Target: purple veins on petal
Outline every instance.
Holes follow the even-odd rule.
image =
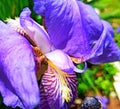
[[[107,104],[109,103],[109,99],[107,97],[103,96],[96,96],[97,99],[99,99],[102,105],[102,109],[107,109]]]
[[[39,107],[39,109],[62,109],[64,105],[65,101],[66,103],[64,96],[66,90],[64,88],[62,84],[62,82],[59,75],[54,69],[49,66],[48,65],[48,69],[44,74],[41,81],[40,86],[40,91],[41,95],[40,93],[41,101]],[[69,90],[73,91],[71,92],[73,93],[69,93],[70,95],[68,96],[71,96],[71,100],[69,102],[73,101],[75,99],[77,92],[77,79],[75,74],[73,73],[74,74],[69,74],[69,76],[64,78],[66,78],[66,83],[68,86]],[[63,91],[64,89],[64,93]]]
[[[0,29],[0,72],[0,81],[2,85],[0,88],[0,91],[3,97],[3,100],[6,105],[13,106],[13,107],[17,106],[21,106],[21,108],[23,107],[27,109],[31,109],[38,105],[39,101],[39,89],[37,83],[35,72],[36,72],[34,58],[33,53],[31,47],[29,43],[25,38],[21,36],[13,30],[7,26],[7,25],[0,21],[0,27],[3,29]],[[13,97],[10,101],[9,99],[9,93],[11,97]],[[7,92],[6,90],[6,95],[4,91],[6,88]],[[14,100],[14,104],[13,102]]]
[[[34,0],[34,9],[36,12],[36,13],[44,16],[45,12],[45,6],[46,0]]]

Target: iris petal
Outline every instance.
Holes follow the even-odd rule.
[[[110,24],[108,22],[104,21],[102,21],[103,25],[104,25],[104,29],[102,34],[101,35],[99,39],[96,43],[92,51],[91,52],[91,59],[88,61],[95,64],[105,63],[106,62],[111,62],[120,60],[120,50],[117,45],[114,41],[113,36],[114,33],[112,28]]]
[[[4,104],[8,106],[12,106],[14,109],[17,105],[18,106],[24,109],[24,107],[20,100],[11,90],[13,90],[13,89],[10,84],[9,81],[6,80],[5,76],[2,75],[0,79],[0,91],[2,95]]]
[[[36,106],[39,102],[39,89],[38,87],[36,78],[35,73],[36,72],[35,67],[34,57],[30,46],[28,41],[10,28],[7,25],[0,21],[0,60],[0,79],[1,83],[5,83],[4,84],[0,91],[3,94],[2,88],[3,90],[5,85],[8,92],[12,93],[12,96],[17,98],[14,98],[19,101],[25,108],[30,109],[31,109]],[[6,105],[13,106],[12,102],[8,100],[6,103]],[[5,99],[9,96],[4,94],[3,97],[4,101],[6,101]],[[16,105],[18,105],[17,102]]]
[[[63,109],[63,108],[65,105],[66,103],[68,107],[69,107],[69,103],[67,103],[64,101],[62,97],[63,97],[64,93],[63,91],[62,93],[62,88],[63,88],[61,83],[59,75],[56,73],[54,69],[53,69],[49,66],[48,65],[48,69],[44,74],[41,81],[40,86],[40,91],[41,95],[40,93],[41,100],[40,104],[39,109]],[[70,102],[74,100],[77,94],[77,79],[75,73],[72,74],[70,74],[67,78],[66,76],[67,83],[66,83],[72,92],[71,95],[72,93],[71,97],[71,101]]]
[[[45,6],[46,0],[34,0],[34,10],[35,10],[37,14],[44,15],[45,13]]]
[[[37,45],[42,51],[44,53],[48,52],[52,50],[52,45],[50,41],[49,42],[49,37],[47,33],[43,27],[41,26],[30,17],[31,11],[30,12],[29,8],[24,8],[22,12],[21,13],[20,18],[20,22],[21,26],[26,30],[24,31],[28,31],[27,32],[30,37]]]
[[[78,1],[77,3],[78,3],[80,13],[81,13],[82,22],[85,30],[87,34],[87,38],[89,41],[89,43],[92,49],[92,45],[94,45],[99,38],[102,33],[103,29],[103,25],[100,18],[99,17],[92,6],[86,4],[82,2]]]
[[[90,50],[88,45],[88,41],[87,39],[85,30],[82,22],[81,15],[77,2],[74,0],[48,0],[50,1],[45,1],[43,6],[44,6],[45,9],[44,16],[47,29],[50,36],[50,40],[51,40],[53,44],[57,49],[61,49],[66,52],[70,55],[77,57],[82,57],[88,53],[89,53]],[[36,6],[40,4],[37,4],[37,2],[40,2],[41,5],[43,1],[34,0],[35,4],[34,6],[37,13],[41,13],[42,12],[37,12],[39,11],[41,7]]]
[[[57,1],[52,0],[46,1],[42,1],[34,0],[35,3],[34,8],[36,12],[44,16],[47,29],[50,36],[50,39],[55,47],[62,50],[68,54],[69,55],[74,57],[83,58],[83,61],[86,61],[90,59],[90,62],[97,64],[97,63],[101,63],[114,61],[119,60],[120,56],[119,55],[119,50],[116,44],[114,43],[113,38],[113,33],[110,25],[101,20],[96,13],[92,7],[83,3],[79,1],[71,0],[72,1],[66,0],[60,0],[62,1],[56,0]],[[42,6],[38,7],[39,3]],[[44,10],[42,10],[42,7],[44,7]]]

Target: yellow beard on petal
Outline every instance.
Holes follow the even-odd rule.
[[[44,57],[46,56],[42,54],[41,50],[37,47],[32,47],[36,56],[39,57],[40,61],[46,61],[50,67],[54,69],[58,76],[61,83],[60,82],[61,86],[61,92],[63,103],[64,101],[69,102],[71,100],[71,96],[72,92],[70,88],[69,90],[69,86],[68,88],[66,77],[70,77],[69,76],[66,72],[64,72],[57,67],[51,60],[47,59],[47,57]],[[38,74],[42,72],[38,72],[37,75],[41,75],[42,74]],[[37,76],[38,80],[40,77]]]
[[[47,59],[48,64],[55,70],[58,75],[59,78],[61,83],[61,91],[63,102],[65,101],[68,102],[70,101],[72,97],[71,96],[72,92],[70,88],[68,87],[66,77],[70,76],[65,72],[61,71],[57,66],[55,66],[53,62]]]
[[[60,82],[61,86],[61,92],[63,103],[64,101],[69,102],[70,101],[72,97],[71,96],[72,92],[70,88],[69,90],[69,86],[68,88],[66,77],[70,77],[69,76],[66,72],[64,72],[55,65],[51,60],[47,59],[47,57],[44,57],[46,56],[42,54],[41,50],[37,47],[32,47],[36,56],[39,57],[40,61],[46,61],[50,67],[54,69],[58,76],[61,83]],[[41,75],[42,74],[38,74],[42,72],[38,72],[37,75]],[[38,80],[40,77],[37,76]]]

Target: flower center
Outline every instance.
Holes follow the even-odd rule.
[[[58,75],[59,79],[61,83],[61,88],[62,100],[68,102],[70,101],[72,97],[71,96],[72,92],[70,88],[69,90],[68,84],[66,78],[66,77],[70,76],[65,72],[64,72],[58,68],[55,64],[44,55],[40,49],[41,48],[38,48],[36,44],[29,36],[24,29],[20,28],[13,28],[14,30],[23,36],[29,41],[34,52],[34,54],[36,61],[37,72],[36,74],[37,80],[40,80],[42,74],[44,74],[44,73],[47,69],[48,65],[55,70],[55,71]]]

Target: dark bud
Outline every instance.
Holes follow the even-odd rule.
[[[81,105],[81,109],[101,109],[101,103],[97,98],[93,97],[86,97],[83,101]]]

